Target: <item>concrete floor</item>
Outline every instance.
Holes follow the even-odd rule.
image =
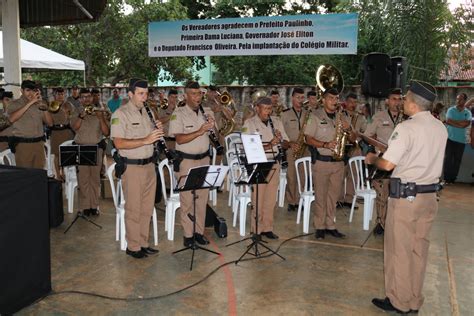
[[[226,266],[195,287],[170,296],[155,299],[124,302],[74,294],[51,296],[21,311],[19,315],[223,315],[376,315],[383,314],[371,304],[372,297],[384,297],[383,266],[383,241],[381,237],[371,237],[364,248],[359,247],[369,233],[362,230],[361,210],[356,211],[353,223],[348,223],[348,209],[341,209],[337,215],[337,227],[349,237],[341,241],[327,236],[323,242],[316,241],[313,235],[288,241],[281,246],[280,254],[286,257],[285,262],[275,256]],[[229,226],[229,236],[225,239],[218,239],[213,230],[208,228],[206,234],[212,241],[209,248],[221,252],[221,257],[201,251],[196,252],[194,270],[189,272],[190,251],[174,255],[170,253],[182,247],[181,226],[176,226],[175,241],[168,241],[165,234],[163,205],[159,205],[159,255],[141,260],[132,259],[119,249],[119,243],[115,241],[115,213],[111,199],[100,200],[102,213],[95,221],[104,226],[102,230],[80,219],[65,236],[62,232],[75,216],[67,213],[65,221],[59,228],[51,230],[52,266],[52,285],[54,291],[77,290],[124,298],[145,298],[165,295],[186,287],[201,279],[223,263],[237,259],[245,250],[247,243],[241,243],[231,247],[224,247],[227,243],[241,239],[237,228],[231,226],[231,211],[227,206],[227,192],[218,194],[217,212],[226,218]],[[472,245],[474,241],[473,224],[474,186],[457,184],[447,187],[443,192],[438,215],[431,234],[431,246],[424,290],[426,298],[419,315],[469,315],[474,309],[474,251]],[[275,232],[280,235],[279,241],[272,241],[267,244],[275,250],[287,238],[302,234],[302,226],[295,223],[296,213],[288,213],[284,207],[275,210]]]

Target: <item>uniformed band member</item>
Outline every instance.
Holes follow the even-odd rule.
[[[315,189],[315,195],[317,195],[314,219],[315,235],[316,239],[324,239],[326,232],[337,238],[343,238],[346,236],[337,230],[335,225],[336,203],[341,191],[343,185],[344,169],[344,161],[336,161],[333,157],[333,151],[336,145],[335,139],[336,135],[336,117],[338,98],[338,91],[332,88],[324,91],[322,101],[324,106],[315,111],[313,118],[308,125],[305,132],[307,144],[318,149],[319,155],[317,155],[316,160],[312,167],[313,181]],[[342,115],[342,122],[344,130],[349,131],[351,130],[349,119],[344,115]],[[353,140],[356,138],[352,130],[349,139]]]
[[[55,158],[54,163],[56,170],[56,174],[59,179],[63,179],[62,174],[61,176],[62,170],[59,166],[59,146],[64,142],[70,140],[74,138],[74,134],[71,128],[70,124],[70,120],[75,110],[74,106],[65,100],[65,92],[63,88],[56,88],[54,91],[54,101],[59,103],[61,105],[57,113],[51,113],[53,121],[53,125],[49,128],[51,131],[50,139],[51,143],[51,154],[53,154]]]
[[[315,110],[317,109],[319,105],[318,104],[317,94],[316,91],[312,90],[307,93],[307,102],[310,109]]]
[[[273,111],[273,115],[279,117],[280,117],[281,114],[283,110],[287,109],[286,108],[280,101],[280,96],[278,90],[272,90],[270,94],[272,105]]]
[[[386,102],[388,108],[375,114],[372,119],[372,123],[368,125],[364,134],[370,137],[373,137],[382,142],[387,144],[389,138],[398,123],[402,121],[402,113],[400,113],[400,109],[402,98],[400,88],[391,90]],[[382,234],[386,216],[387,208],[387,203],[389,191],[389,179],[382,173],[380,178],[375,178],[372,182],[372,186],[376,193],[375,206],[377,217],[377,227],[373,230],[377,234]]]
[[[79,203],[80,209],[82,209],[85,215],[99,215],[98,207],[99,205],[100,181],[100,172],[102,165],[103,152],[105,149],[105,143],[102,141],[103,137],[109,135],[109,126],[102,111],[96,111],[91,114],[86,114],[84,109],[92,104],[92,96],[90,90],[83,88],[80,91],[81,106],[77,109],[71,120],[71,126],[75,133],[74,142],[79,145],[98,145],[97,158],[96,165],[91,166],[83,165],[78,165],[78,181]]]
[[[79,92],[79,88],[77,85],[73,85],[71,89],[71,94],[67,99],[66,101],[73,105],[76,109],[77,108],[81,105],[80,100]]]
[[[177,105],[178,90],[174,89],[170,89],[168,93],[168,107],[165,109],[160,109],[159,114],[159,119],[163,126],[164,133],[167,146],[170,149],[175,149],[175,137],[170,137],[169,132],[170,119]]]
[[[0,114],[0,152],[4,151],[4,150],[8,149],[8,137],[12,135],[12,123],[9,118],[7,110],[10,103],[13,97],[13,93],[9,91],[2,90],[0,93],[0,101],[2,102],[3,108]]]
[[[12,126],[12,133],[13,139],[17,146],[13,145],[12,152],[15,152],[16,166],[21,167],[43,169],[45,165],[44,133],[43,122],[48,126],[52,126],[52,119],[51,114],[47,111],[47,107],[42,100],[41,94],[36,83],[29,80],[24,80],[21,85],[21,97],[11,102],[8,108],[8,112],[10,121],[14,122]],[[45,108],[40,109],[40,105]]]
[[[209,165],[210,161],[209,154],[210,142],[208,133],[211,128],[215,128],[215,121],[210,109],[205,109],[208,120],[204,116],[199,109],[202,98],[201,88],[197,82],[189,82],[185,87],[186,105],[175,109],[170,121],[169,132],[169,137],[175,137],[176,141],[176,151],[181,156],[182,160],[179,166],[179,171],[175,168],[178,181],[183,176],[187,175],[191,168],[200,166]],[[184,239],[184,246],[189,247],[193,246],[193,223],[188,215],[193,215],[193,195],[191,191],[180,192],[181,214],[181,223],[183,227]],[[200,244],[205,245],[209,243],[208,239],[203,235],[205,226],[206,207],[208,199],[209,189],[201,189],[195,191],[196,196],[195,237],[196,241]]]
[[[387,150],[381,159],[374,154],[367,154],[366,162],[384,170],[393,170],[391,186],[391,193],[400,190],[400,196],[392,193],[389,200],[384,242],[384,255],[385,299],[372,299],[373,304],[386,311],[395,311],[399,313],[417,313],[423,303],[422,290],[426,268],[429,245],[429,234],[438,208],[437,195],[438,185],[441,174],[447,138],[447,132],[445,126],[430,114],[432,104],[436,97],[436,89],[427,83],[413,81],[405,98],[404,111],[410,118],[396,127],[390,138]],[[392,179],[400,179],[399,184]],[[407,187],[403,186],[410,183],[414,184]]]
[[[255,184],[252,192],[252,205],[251,228],[252,232],[265,236],[271,239],[278,239],[278,237],[273,231],[273,217],[276,200],[277,189],[279,184],[280,162],[274,164],[274,174],[269,174],[271,177],[268,183],[258,185],[259,200],[256,202],[256,191]],[[268,121],[268,120],[273,111],[271,99],[266,96],[257,100],[255,109],[257,115],[250,118],[245,121],[242,131],[244,133],[252,134],[257,133],[261,135],[265,151],[273,150],[276,154],[278,151],[277,145],[279,142],[284,149],[288,148],[288,137],[282,124],[279,118],[271,116],[275,130],[275,135]],[[257,202],[259,215],[258,222],[258,231],[256,231],[256,210]]]
[[[294,152],[302,145],[297,143],[301,128],[303,128],[304,120],[307,115],[307,111],[302,108],[302,106],[304,99],[304,90],[301,88],[294,88],[292,94],[292,107],[283,111],[281,119],[285,131],[289,139],[289,147],[286,154],[288,163],[287,174],[287,185],[285,195],[288,205],[288,211],[295,211],[298,209],[299,197],[299,193],[296,174]],[[304,170],[299,170],[301,180],[304,176]],[[306,153],[302,156],[308,156],[309,152],[306,149]]]
[[[158,120],[154,120],[158,128],[153,125],[144,107],[144,103],[147,99],[148,85],[147,81],[139,79],[130,79],[128,91],[129,101],[113,113],[111,123],[111,133],[115,146],[119,151],[121,168],[125,165],[125,170],[121,178],[125,201],[125,220],[127,247],[126,254],[136,258],[144,258],[148,255],[158,253],[157,249],[150,248],[148,241],[151,217],[154,208],[156,185],[157,180],[155,168],[156,157],[153,144],[164,135],[162,125]]]
[[[347,115],[350,120],[352,129],[357,133],[361,134],[365,131],[367,126],[367,122],[363,114],[357,112],[357,95],[353,93],[349,93],[346,97],[345,104],[345,110]],[[344,206],[351,207],[353,199],[355,192],[355,190],[349,165],[346,163],[345,168],[344,176],[346,180],[346,190],[342,189],[341,192],[341,196],[339,200]],[[361,151],[359,146],[354,142],[348,146],[347,155],[348,160],[353,157],[361,155]],[[360,140],[360,137],[357,137],[357,140]]]

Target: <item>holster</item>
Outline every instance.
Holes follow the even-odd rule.
[[[173,165],[173,169],[175,172],[179,172],[180,168],[180,165],[183,159],[182,155],[177,151],[175,151],[174,154],[175,156],[173,162],[172,160]]]
[[[115,168],[115,176],[120,179],[126,170],[127,166],[124,159],[119,155],[118,151],[115,151],[113,155],[113,158],[116,163]]]

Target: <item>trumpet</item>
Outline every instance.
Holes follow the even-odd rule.
[[[109,112],[105,109],[99,108],[100,107],[96,107],[92,104],[84,107],[84,111],[87,115],[91,115],[97,112]]]
[[[160,102],[159,107],[160,105],[160,108],[164,110],[168,108],[169,104],[168,105],[168,100],[167,98],[163,98]]]

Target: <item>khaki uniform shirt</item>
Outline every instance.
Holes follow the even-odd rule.
[[[112,114],[111,125],[111,138],[117,137],[125,139],[135,139],[144,138],[147,136],[153,131],[154,127],[145,109],[142,107],[141,113],[139,108],[130,102],[120,107]],[[146,145],[132,149],[120,149],[119,152],[120,156],[132,159],[143,159],[151,157],[154,151],[154,144]]]
[[[73,105],[73,106],[77,108],[81,106],[79,98],[79,96],[76,100],[74,97],[70,96],[66,99],[66,102],[68,102]]]
[[[364,133],[367,128],[367,121],[364,115],[354,112],[352,114],[348,112],[346,112],[350,120],[352,127],[356,132],[360,133]]]
[[[323,107],[314,111],[314,115],[308,123],[304,134],[313,137],[317,140],[321,142],[330,142],[335,140],[336,134],[336,118],[332,119],[330,118]],[[322,155],[327,156],[332,156],[333,152],[331,149],[325,148],[318,148],[318,152]],[[342,119],[349,123],[350,122],[348,116],[342,112]],[[334,113],[337,114],[337,112]]]
[[[93,145],[98,143],[102,140],[103,136],[100,124],[99,118],[94,114],[90,115],[86,115],[82,121],[81,126],[76,132],[74,140],[77,144],[84,145]],[[71,120],[72,125],[76,120],[80,120],[79,116],[83,109],[82,105],[77,108]]]
[[[274,137],[273,131],[270,125],[263,122],[258,115],[256,115],[246,120],[242,129],[242,133],[253,134],[257,133],[261,135],[262,141],[263,144],[270,142]],[[284,127],[281,121],[278,117],[272,116],[272,120],[274,125],[275,130],[280,132],[283,140],[289,141],[288,135],[287,135]],[[278,153],[278,146],[277,145],[273,146],[273,153]],[[273,158],[272,156],[267,158]]]
[[[290,108],[283,111],[281,116],[281,120],[283,124],[285,132],[288,136],[290,141],[294,142],[297,141],[301,128],[303,128],[305,118],[307,114],[307,111],[303,109],[298,113],[294,108]],[[310,114],[310,118],[311,116],[314,114]]]
[[[187,105],[181,107],[177,107],[173,113],[170,120],[169,131],[169,137],[176,137],[176,134],[189,134],[200,129],[202,125],[206,122],[206,119],[200,111],[197,113]],[[190,142],[183,144],[176,143],[176,150],[189,154],[201,154],[209,150],[210,141],[208,133],[199,136]],[[206,115],[213,116],[212,111],[208,108],[204,108]]]
[[[75,113],[75,109],[73,105],[66,101],[60,107],[59,111],[56,113],[51,113],[54,125],[66,125],[70,123],[71,116]]]
[[[400,119],[398,117],[392,118],[388,110],[384,110],[379,112],[374,115],[372,119],[372,123],[368,125],[364,133],[366,136],[373,137],[376,135],[378,140],[384,143],[388,143],[388,141],[395,127],[395,123]]]
[[[176,105],[174,109],[166,108],[168,109],[160,109],[159,112],[159,117],[160,119],[167,118],[171,119],[171,115],[172,115],[174,111],[177,107],[176,108]],[[169,121],[164,124],[162,124],[163,126],[164,133],[166,137],[170,137],[169,134],[169,129],[170,121]]]
[[[391,177],[401,179],[402,183],[415,182],[418,184],[429,184],[438,183],[441,175],[446,144],[448,135],[445,127],[440,121],[433,117],[429,111],[423,111],[414,115],[409,119],[397,125],[388,143],[388,148],[383,157],[385,159],[396,165],[394,169]]]
[[[207,100],[204,102],[203,103],[203,107],[204,109],[208,108],[209,109],[213,112],[214,118],[216,122],[216,125],[218,129],[222,128],[222,119],[225,118],[225,117],[222,111],[214,112],[214,109],[218,108],[222,108],[223,107],[215,102],[219,102],[217,98],[216,101]]]
[[[44,111],[39,110],[39,102],[31,106],[22,116],[20,119],[13,123],[12,128],[12,135],[20,137],[33,138],[40,137],[44,135],[43,123]],[[26,105],[30,101],[24,96],[22,96],[18,99],[12,101],[8,107],[8,113],[10,114],[16,111]]]

